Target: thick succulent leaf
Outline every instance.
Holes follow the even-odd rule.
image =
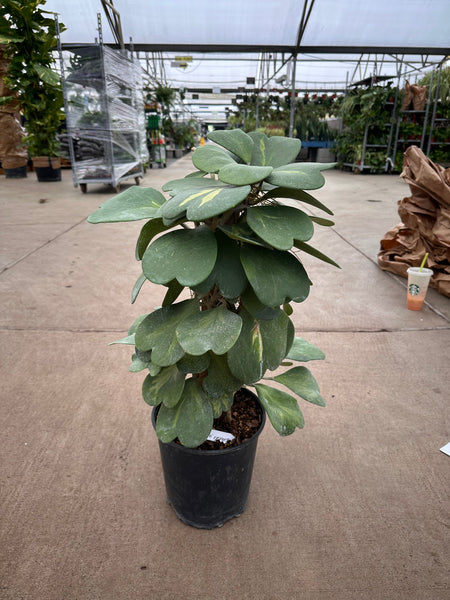
[[[219,225],[219,229],[232,239],[239,241],[248,243],[254,245],[268,247],[268,245],[259,238],[245,222],[240,222],[233,225]]]
[[[222,295],[228,299],[234,299],[241,295],[248,283],[240,259],[240,251],[239,246],[235,242],[217,229],[215,233],[217,239],[218,249],[217,257],[215,265],[211,273],[207,279],[194,288],[197,293],[202,294],[208,293],[216,284]]]
[[[320,171],[333,168],[337,163],[304,163],[297,163],[284,165],[275,169],[267,179],[268,183],[283,187],[306,190],[317,189],[323,186],[326,181]]]
[[[193,314],[193,315],[181,322],[176,331],[178,341],[186,353],[196,356],[201,355],[210,350],[219,355],[226,353],[234,344],[238,338],[242,327],[242,321],[239,315],[228,310],[222,306]]]
[[[141,260],[148,246],[153,238],[160,233],[170,228],[164,224],[162,218],[154,218],[147,222],[142,228],[140,233],[136,244],[135,255],[137,260]]]
[[[109,343],[108,345],[122,344],[135,346],[135,335],[134,333],[118,340]]]
[[[233,391],[228,393],[224,393],[221,397],[216,398],[208,395],[208,399],[212,407],[213,411],[213,415],[214,419],[221,417],[222,413],[229,410],[233,404],[234,400],[234,395]]]
[[[307,362],[311,360],[322,360],[325,358],[325,354],[318,348],[306,340],[298,337],[295,337],[293,342],[286,357],[287,359],[299,361],[303,362]]]
[[[173,440],[177,437],[182,444],[187,447],[196,447],[205,441],[211,431],[213,423],[213,410],[211,404],[197,381],[193,379],[187,380],[179,403],[174,408],[169,408],[163,404],[158,413],[156,425],[156,432],[159,439],[164,442],[168,442]]]
[[[263,357],[263,344],[259,324],[244,308],[240,313],[242,320],[242,327],[240,335],[233,347],[228,351],[227,356],[228,364],[232,373],[236,378],[244,383],[250,384],[260,380],[264,374]]]
[[[168,366],[176,363],[184,354],[184,350],[178,342],[176,336],[176,328],[182,321],[198,311],[198,305],[196,300],[185,300],[183,302],[159,309],[148,315],[139,325],[136,332],[136,345],[140,350],[145,351],[152,350],[152,362],[160,366]]]
[[[232,157],[221,149],[216,146],[211,145],[207,145],[198,148],[193,152],[192,161],[194,165],[198,169],[208,173],[216,173],[224,166],[228,164],[236,164]]]
[[[218,179],[225,183],[235,185],[244,185],[253,184],[263,180],[270,175],[273,170],[273,167],[254,166],[235,164],[230,164],[221,168],[218,173]]]
[[[263,202],[264,201],[274,198],[288,198],[300,201],[309,204],[318,208],[331,215],[334,213],[323,204],[308,193],[303,190],[299,189],[294,189],[286,187],[275,187],[269,190],[262,198]]]
[[[168,306],[174,303],[179,296],[183,290],[185,286],[180,284],[175,278],[168,283],[168,289],[163,300],[162,305],[164,307]]]
[[[133,354],[132,357],[132,362],[130,366],[129,367],[129,371],[132,372],[139,372],[149,367],[149,362],[140,358],[137,354]]]
[[[296,248],[313,256],[325,262],[337,267],[337,268],[341,268],[336,262],[321,252],[310,245],[302,241],[296,239],[294,244]]]
[[[219,356],[213,353],[210,353],[210,364],[208,368],[208,374],[203,381],[203,388],[210,398],[219,398],[233,393],[242,387],[242,382],[233,376],[229,368],[226,355],[221,355]],[[224,408],[223,410],[228,410]]]
[[[187,286],[195,285],[206,279],[211,272],[216,261],[217,251],[217,245],[215,236],[208,227],[203,226],[193,229],[184,229],[172,231],[156,239],[145,251],[142,262],[143,271],[147,279],[157,284],[165,284],[176,278],[180,284]]]
[[[313,222],[322,226],[330,227],[335,225],[336,224],[332,221],[324,218],[313,216],[310,217]]]
[[[135,304],[134,303],[146,279],[145,275],[142,273],[138,278],[133,287],[131,295],[131,304]]]
[[[180,217],[186,213],[188,219],[195,221],[203,221],[223,213],[236,206],[244,200],[251,191],[251,186],[231,186],[219,181],[210,180],[213,184],[201,189],[195,188],[183,189],[176,193],[173,198],[167,201],[161,209],[161,215],[165,218],[176,218]]]
[[[257,206],[249,208],[247,212],[247,222],[251,229],[263,240],[278,250],[290,250],[294,244],[294,240],[301,240],[305,241],[310,239],[314,232],[313,224],[309,216],[302,211],[292,207],[281,205],[275,205],[271,206]]]
[[[88,221],[91,223],[118,222],[133,221],[152,218],[159,216],[160,207],[164,204],[166,200],[160,192],[152,188],[146,188],[138,186],[133,186],[103,203],[102,203],[99,208],[88,217]]]
[[[259,322],[260,331],[262,340],[263,352],[263,369],[276,370],[286,356],[286,349],[290,319],[283,311],[281,311],[277,318],[269,320],[263,320]]]
[[[204,177],[207,173],[203,171],[199,170],[200,171],[195,171],[190,173],[185,176],[185,179],[195,178],[199,178]]]
[[[255,247],[245,244],[241,249],[241,260],[247,277],[256,295],[262,303],[272,307],[278,306],[290,301],[303,302],[309,294],[310,284],[306,271],[298,260],[289,252]]]
[[[251,162],[252,165],[268,165],[276,168],[290,163],[294,161],[300,151],[301,143],[299,139],[286,137],[276,136],[268,137],[264,134],[259,132],[253,132],[249,134],[252,138],[254,142],[253,152]]]
[[[149,314],[145,314],[141,315],[135,320],[131,326],[128,331],[128,335],[132,335],[135,334],[139,326],[142,322],[148,315]]]
[[[255,294],[251,286],[248,286],[244,293],[241,295],[241,299],[242,303],[247,311],[257,320],[274,319],[279,315],[280,311],[279,307],[271,307],[261,303]]]
[[[276,381],[287,387],[296,394],[307,401],[320,406],[325,406],[325,400],[321,397],[318,385],[315,379],[307,368],[302,366],[298,366],[273,378]]]
[[[208,134],[208,138],[212,141],[227,149],[241,159],[246,163],[250,163],[252,157],[253,147],[253,142],[252,138],[239,128],[234,130],[218,130]],[[195,166],[199,167],[194,162]]]
[[[163,368],[155,377],[149,374],[145,379],[142,386],[142,393],[144,401],[151,406],[157,406],[162,402],[169,408],[175,406],[179,401],[184,388],[185,382],[184,374],[179,371],[176,365]]]
[[[192,373],[194,374],[201,373],[206,370],[207,370],[210,362],[210,356],[209,352],[199,356],[195,356],[186,354],[177,362],[177,368],[183,373]]]
[[[292,434],[296,427],[303,428],[304,424],[304,419],[295,398],[285,392],[270,387],[264,384],[255,384],[258,397],[266,412],[274,428],[280,435],[285,436]]]
[[[172,197],[173,196],[184,191],[199,191],[206,188],[215,187],[223,187],[223,183],[210,177],[198,177],[192,178],[188,177],[169,181],[162,186],[163,191],[168,191]]]

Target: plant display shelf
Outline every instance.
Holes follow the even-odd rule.
[[[66,115],[67,130],[74,185],[86,193],[88,184],[107,184],[112,186],[115,191],[119,191],[121,182],[132,179],[138,184],[144,173],[144,165],[149,158],[145,139],[145,128],[141,70],[128,51],[116,51],[104,46],[100,44],[66,45],[60,48],[60,60]]]

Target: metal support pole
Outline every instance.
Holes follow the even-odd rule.
[[[296,77],[296,66],[297,54],[294,54],[293,57],[292,82],[291,80],[291,93],[290,114],[289,137],[293,137],[294,126],[295,104]]]

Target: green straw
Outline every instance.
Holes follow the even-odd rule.
[[[420,273],[423,269],[429,254],[428,251],[425,255],[420,267],[419,271]]]

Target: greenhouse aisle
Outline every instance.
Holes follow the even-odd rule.
[[[150,409],[139,396],[143,375],[128,373],[129,348],[107,344],[123,336],[134,318],[161,303],[160,291],[147,282],[134,306],[130,304],[130,291],[141,270],[134,258],[135,241],[142,223],[89,225],[85,218],[112,194],[108,187],[92,186],[85,195],[73,187],[68,169],[61,183],[38,184],[32,172],[25,181],[0,178],[1,231],[0,318],[2,402],[2,449],[1,600],[224,600],[232,597],[247,600],[446,600],[449,596],[449,457],[438,450],[450,441],[449,412],[450,300],[430,289],[422,312],[407,311],[405,280],[380,270],[375,261],[381,237],[398,222],[397,201],[409,194],[409,188],[399,177],[326,171],[326,186],[314,194],[335,212],[335,228],[317,228],[315,246],[341,264],[341,271],[309,256],[304,262],[314,286],[305,304],[296,305],[293,317],[297,333],[323,349],[327,359],[309,365],[327,402],[327,408],[302,403],[306,426],[283,439],[268,425],[260,437],[248,508],[242,516],[213,531],[195,530],[181,523],[166,503],[157,443],[150,421]],[[189,155],[161,169],[148,170],[142,185],[160,187],[164,181],[184,176],[191,170]]]

